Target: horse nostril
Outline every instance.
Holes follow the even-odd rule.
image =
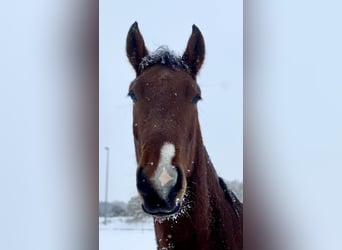
[[[145,195],[152,191],[152,187],[147,178],[143,172],[143,167],[139,167],[137,171],[137,187],[139,191],[142,195]]]

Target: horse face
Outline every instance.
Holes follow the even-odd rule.
[[[200,98],[200,89],[192,77],[187,73],[181,70],[171,69],[165,66],[160,65],[156,65],[148,69],[142,74],[131,84],[129,92],[134,102],[133,111],[133,129],[138,167],[137,172],[137,187],[143,202],[143,209],[148,213],[156,215],[164,215],[176,213],[179,208],[186,189],[186,176],[191,173],[193,164],[187,160],[193,152],[196,135],[199,131],[199,126],[196,103]]]
[[[153,55],[149,55],[138,27],[137,23],[133,23],[129,31],[127,37],[126,49],[128,58],[136,73],[136,78],[129,87],[129,95],[134,102],[133,111],[133,130],[137,163],[137,186],[142,202],[142,206],[145,212],[157,216],[164,216],[176,213],[179,209],[184,196],[187,185],[186,180],[192,171],[193,163],[189,160],[194,153],[196,139],[200,132],[196,104],[200,97],[200,89],[196,82],[196,75],[204,61],[204,41],[199,29],[195,25],[182,58],[172,55],[168,50],[163,50]]]

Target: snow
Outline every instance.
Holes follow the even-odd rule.
[[[189,67],[185,61],[183,61],[182,57],[176,55],[173,51],[169,50],[167,46],[161,46],[155,51],[143,58],[139,66],[139,70],[142,72],[143,71],[147,68],[153,65],[158,64],[170,66],[173,68],[178,68],[183,69],[189,72],[190,74],[190,70]]]
[[[107,218],[107,225],[102,224],[104,220],[101,216],[99,219],[99,249],[102,250],[128,250],[126,249],[135,250],[133,249],[146,250],[157,249],[153,224],[152,218],[148,218],[146,221],[140,222],[128,222],[129,218],[125,217],[121,217]]]

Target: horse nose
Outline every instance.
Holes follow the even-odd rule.
[[[159,174],[157,170],[151,177],[146,176],[144,169],[147,167],[140,166],[137,171],[137,188],[143,200],[142,207],[145,212],[154,215],[162,215],[171,214],[177,212],[179,208],[179,201],[177,197],[181,191],[183,183],[182,178],[181,170],[177,167],[174,168],[174,173],[169,174],[166,176],[162,176],[167,174],[165,173],[160,173]],[[171,174],[174,176],[171,178]]]

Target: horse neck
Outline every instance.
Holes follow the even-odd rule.
[[[216,197],[225,198],[219,185],[218,178],[216,171],[211,161],[203,142],[200,130],[198,130],[197,134],[196,143],[194,143],[193,147],[191,160],[194,165],[193,167],[193,171],[188,181],[188,188],[194,195],[194,201],[203,205],[210,204],[210,197]]]
[[[213,207],[220,207],[216,202],[225,200],[224,194],[220,188],[217,175],[203,144],[200,131],[198,131],[189,157],[188,164],[193,164],[193,169],[189,178],[187,178],[188,184],[186,197],[184,203],[185,211],[176,218],[168,220],[162,221],[155,219],[155,225],[158,249],[172,249],[172,244],[177,249],[212,249],[213,245],[212,232],[212,218],[223,221],[223,219],[213,216]]]
[[[212,208],[215,207],[219,207],[218,201],[225,201],[225,197],[219,184],[218,179],[217,173],[203,144],[201,135],[198,141],[196,147],[194,157],[194,165],[193,172],[190,177],[188,181],[188,187],[189,191],[193,194],[192,198],[194,202],[195,206],[195,212],[193,218],[195,220],[199,220],[203,224],[203,218],[207,219],[207,226],[209,226],[213,211]]]
[[[241,214],[236,216],[235,209],[232,204],[228,203],[227,198],[219,182],[219,178],[207,152],[203,144],[201,135],[199,130],[198,140],[195,147],[193,160],[195,164],[192,174],[188,182],[188,188],[193,193],[192,197],[194,202],[194,206],[189,214],[192,216],[190,222],[193,226],[193,230],[197,232],[195,238],[199,243],[196,247],[192,246],[184,249],[242,249],[242,216],[240,219]]]

